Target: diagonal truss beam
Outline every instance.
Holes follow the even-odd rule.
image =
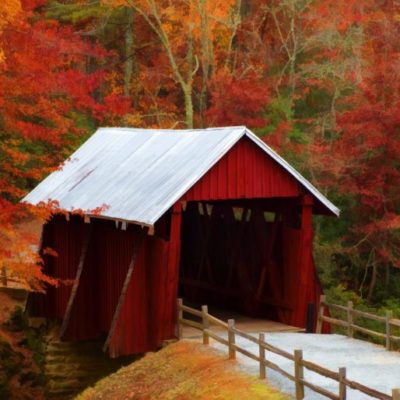
[[[60,332],[60,339],[63,339],[64,337],[70,321],[73,305],[74,304],[78,289],[83,268],[85,262],[91,236],[92,232],[92,226],[90,225],[85,231],[85,236],[82,245],[81,253],[77,270],[76,275],[69,299],[66,310],[63,320]]]
[[[103,346],[103,352],[106,352],[114,333],[116,326],[126,295],[131,279],[134,269],[137,258],[138,253],[145,236],[147,234],[147,230],[145,228],[141,233],[134,246],[134,249],[125,279],[116,309],[114,313],[110,329],[106,340]]]

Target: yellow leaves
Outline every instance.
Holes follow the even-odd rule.
[[[180,399],[207,400],[228,399],[232,400],[249,399],[257,400],[262,399],[283,400],[287,397],[272,389],[256,378],[245,375],[239,372],[234,368],[236,363],[227,359],[226,355],[218,352],[209,347],[193,341],[180,341],[156,353],[150,353],[140,360],[97,383],[95,387],[87,390],[77,397],[77,400],[104,399],[150,399],[171,400]]]
[[[129,5],[128,4],[127,0],[101,0],[101,4],[109,7],[114,8],[125,6]]]
[[[142,127],[143,125],[143,123],[142,118],[140,113],[131,113],[124,116],[124,122],[125,122],[127,126],[134,127]]]

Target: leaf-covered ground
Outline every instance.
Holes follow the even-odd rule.
[[[199,343],[188,341],[179,341],[156,353],[150,353],[140,360],[120,369],[119,371],[100,381],[93,387],[86,390],[78,396],[76,400],[108,399],[163,400],[208,399],[213,400],[238,399],[260,399],[283,400],[288,398],[286,396],[269,387],[262,381],[239,372],[236,368],[236,362],[228,360],[225,355]]]

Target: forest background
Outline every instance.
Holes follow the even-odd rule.
[[[315,218],[315,259],[325,290],[334,301],[352,300],[365,307],[383,309],[389,306],[400,314],[400,2],[392,0],[3,0],[0,4],[0,268],[5,267],[32,289],[39,290],[44,282],[55,283],[41,273],[40,260],[31,248],[31,237],[15,228],[33,212],[17,202],[95,131],[97,126],[126,126],[150,128],[198,128],[210,126],[247,125],[299,170],[341,209],[341,218]]]

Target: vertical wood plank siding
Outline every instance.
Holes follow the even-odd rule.
[[[312,231],[303,227],[292,229],[283,222],[300,211],[302,193],[295,178],[247,138],[243,138],[180,199],[189,202],[184,213],[181,236],[181,201],[177,202],[157,223],[154,236],[146,236],[140,248],[134,270],[109,348],[110,356],[116,356],[155,350],[165,340],[173,337],[176,318],[176,301],[181,256],[188,277],[199,280],[200,275],[190,270],[198,266],[195,261],[210,256],[210,262],[201,267],[202,277],[226,292],[244,283],[240,277],[247,276],[254,290],[242,289],[243,297],[234,299],[193,287],[187,293],[188,297],[197,298],[206,296],[205,302],[210,303],[214,296],[217,303],[236,304],[248,315],[260,313],[264,316],[302,327],[305,326],[305,309],[308,302],[316,302],[320,292],[312,256]],[[68,326],[64,336],[67,341],[89,339],[108,334],[136,241],[141,228],[131,223],[126,230],[117,229],[114,222],[92,218],[93,232]],[[62,216],[55,216],[44,228],[43,248],[50,247],[57,251],[58,256],[45,255],[45,273],[62,280],[71,280],[75,278],[81,251],[85,224],[81,216],[72,216],[69,222]],[[63,320],[72,285],[61,284],[58,288],[50,288],[46,295],[33,295],[33,314]],[[251,220],[236,221],[231,204],[225,202],[215,206],[212,215],[199,215],[196,201],[236,200],[248,199],[251,205]],[[273,235],[272,223],[265,221],[263,211],[254,205],[260,201],[272,203],[282,219],[276,225],[277,233]],[[265,272],[266,282],[256,297],[260,272],[264,265],[268,267]],[[264,297],[272,297],[288,306],[272,304],[267,305]],[[268,241],[276,237],[273,251],[268,249]],[[311,207],[306,215],[310,227]],[[235,262],[238,273],[232,273]]]
[[[297,181],[272,159],[268,157],[252,142],[247,138],[244,137],[199,181],[184,195],[182,199],[188,201],[199,200],[218,200],[229,199],[277,197],[295,197],[300,195]]]
[[[176,295],[169,295],[166,300],[167,292],[176,293],[177,278],[169,279],[167,266],[169,253],[169,242],[153,236],[147,236],[138,253],[138,258],[114,334],[109,346],[109,354],[115,356],[144,352],[158,348],[164,340],[174,337],[174,320],[170,314],[176,310]],[[135,242],[138,238],[139,232],[137,226],[131,226],[125,231],[116,229],[113,221],[92,220],[93,228],[93,235],[83,269],[79,286],[71,313],[70,321],[64,336],[65,340],[85,340],[108,334],[132,254]],[[65,221],[64,217],[56,217],[45,226],[45,238],[44,247],[51,247],[58,253],[57,257],[45,256],[45,271],[52,276],[73,280],[76,274],[85,225],[80,217],[72,217],[70,222]],[[72,286],[63,284],[56,288],[49,288],[46,295],[34,294],[32,314],[61,320],[65,313]]]

